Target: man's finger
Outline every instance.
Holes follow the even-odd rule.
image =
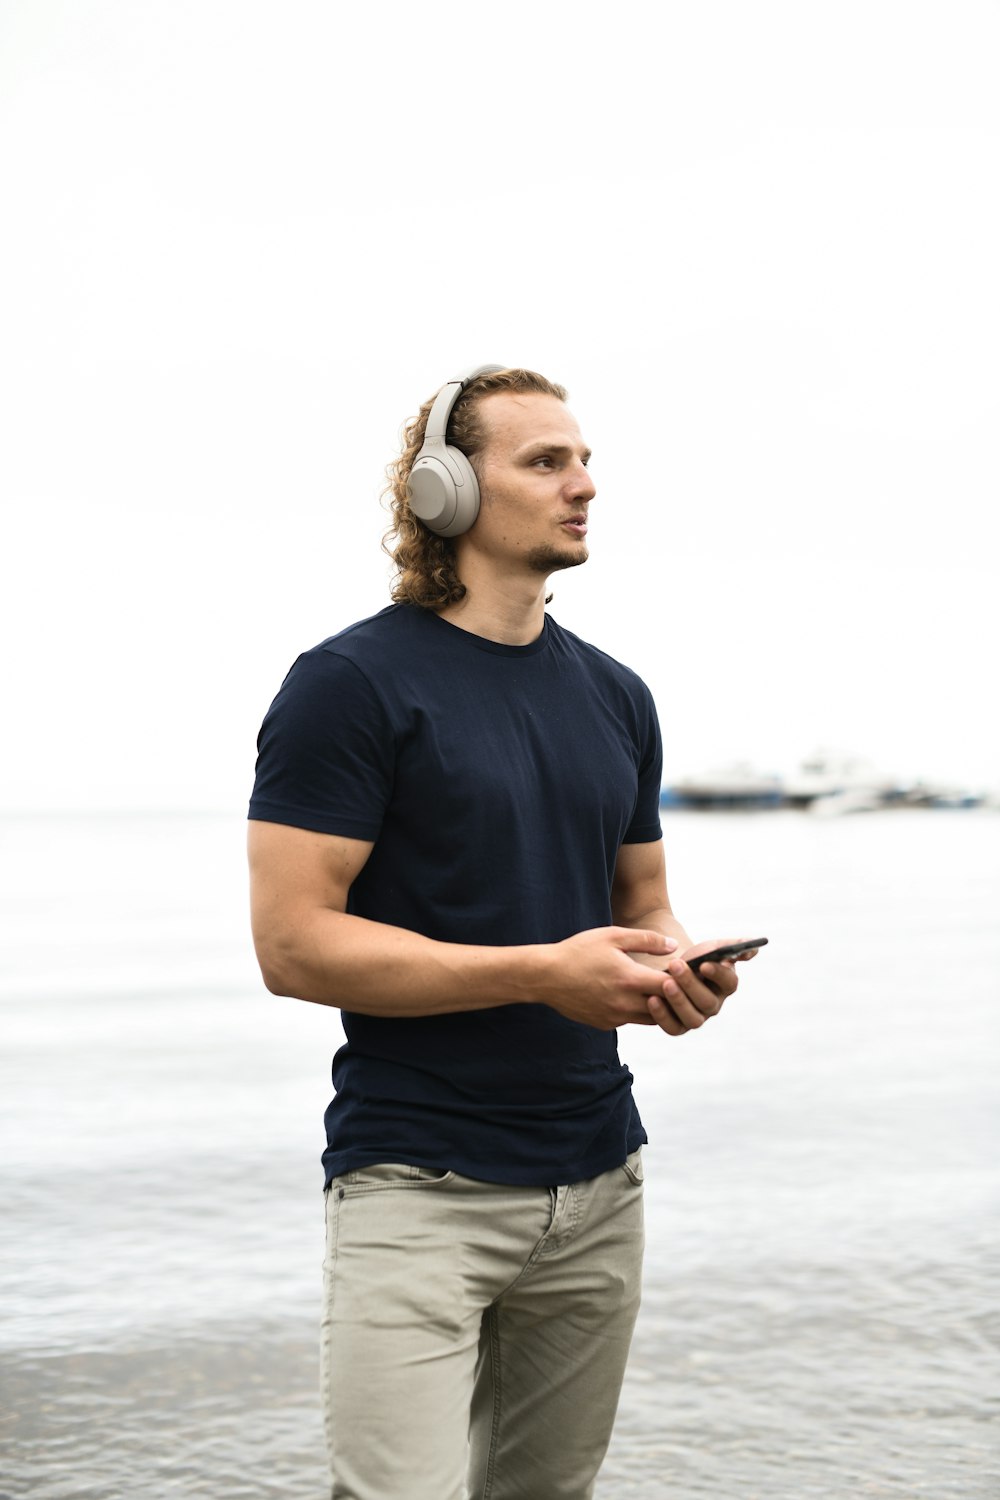
[[[619,947],[628,950],[653,954],[665,954],[674,952],[678,946],[677,940],[656,931],[616,927],[611,929],[613,939]]]

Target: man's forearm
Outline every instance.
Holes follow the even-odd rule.
[[[543,964],[538,945],[495,947],[438,942],[410,930],[327,909],[316,913],[300,930],[257,940],[257,953],[265,983],[272,993],[351,1010],[388,1016],[428,1015],[529,1001],[539,985]]]

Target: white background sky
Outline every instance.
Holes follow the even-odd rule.
[[[596,458],[591,563],[556,580],[556,617],[643,673],[660,703],[670,778],[739,758],[784,771],[820,743],[864,753],[901,775],[1000,785],[996,650],[1000,376],[1000,5],[972,0],[634,4],[388,4],[8,0],[0,5],[0,492],[3,510],[4,717],[0,806],[234,809],[246,803],[259,720],[297,652],[388,602],[379,490],[403,420],[455,370],[482,360],[528,364],[563,382]]]

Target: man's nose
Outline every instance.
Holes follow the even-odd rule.
[[[584,464],[578,463],[574,467],[571,477],[571,493],[574,498],[588,503],[596,496],[596,486],[590,472]]]

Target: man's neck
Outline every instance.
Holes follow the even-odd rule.
[[[439,611],[439,616],[450,624],[489,640],[508,645],[529,645],[538,638],[544,627],[545,600],[547,591],[546,578],[534,575],[528,578],[517,579],[488,577],[471,581],[463,576],[468,592],[462,600]]]

